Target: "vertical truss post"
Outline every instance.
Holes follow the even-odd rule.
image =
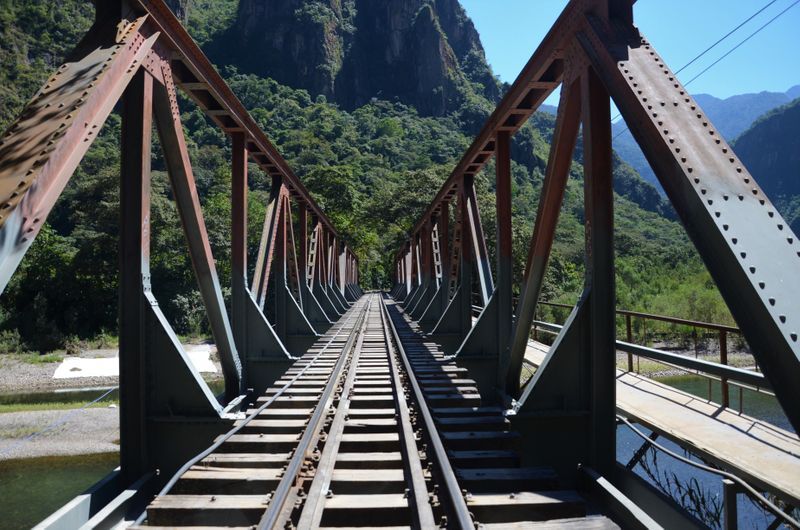
[[[498,131],[496,138],[496,201],[497,233],[496,237],[497,245],[497,283],[493,298],[497,297],[496,322],[496,331],[498,362],[497,382],[499,388],[503,388],[506,374],[509,363],[509,346],[511,339],[513,314],[512,307],[512,274],[513,266],[512,243],[511,161],[510,148],[510,133],[506,131]]]
[[[232,215],[231,254],[232,280],[231,307],[231,318],[234,340],[238,351],[246,352],[246,318],[247,276],[247,240],[248,180],[247,161],[248,155],[243,133],[232,133],[232,200],[231,211]]]
[[[544,181],[539,201],[533,235],[531,239],[522,289],[516,312],[510,356],[510,362],[506,384],[506,392],[512,397],[519,397],[520,379],[524,357],[554,238],[581,120],[581,86],[579,81],[565,81],[562,85],[562,92]]]
[[[609,473],[614,470],[616,446],[615,397],[615,356],[616,352],[614,246],[612,156],[609,96],[603,84],[592,67],[588,67],[581,78],[583,115],[584,171],[587,260],[587,275],[590,282],[589,309],[589,348],[591,421],[590,461],[600,473]]]
[[[436,288],[433,253],[434,253],[433,241],[434,225],[434,220],[430,218],[421,231],[422,261],[421,266],[422,276],[420,294],[409,307],[408,311],[410,316],[416,320],[418,320],[427,307]]]
[[[449,302],[449,292],[450,276],[448,243],[449,233],[449,206],[447,202],[443,202],[436,223],[436,243],[434,247],[435,256],[434,263],[436,275],[436,288],[424,312],[419,319],[419,324],[423,330],[430,332],[436,326],[446,309]]]
[[[466,178],[459,183],[457,195],[458,201],[456,214],[457,224],[454,232],[453,259],[458,265],[451,265],[456,274],[450,280],[454,284],[453,291],[445,311],[431,333],[447,353],[455,353],[472,327],[472,292],[473,274],[475,261],[472,247],[467,240],[470,236],[467,228],[469,217],[464,183]]]
[[[120,335],[119,344],[120,382],[120,464],[125,483],[133,483],[149,469],[146,398],[147,376],[145,353],[146,320],[143,291],[150,291],[150,184],[153,78],[142,69],[134,77],[123,97],[122,121],[120,199],[120,269],[119,308]]]
[[[440,310],[444,312],[448,299],[448,295],[450,276],[450,255],[449,234],[450,230],[449,226],[449,202],[443,202],[441,206],[441,211],[439,219],[439,241],[441,261],[441,290],[445,293],[444,302]]]
[[[292,223],[290,199],[288,191],[284,185],[281,195],[281,203],[276,236],[274,263],[275,322],[277,335],[290,351],[304,351],[317,336],[316,332],[306,317],[300,305],[293,295],[290,286],[290,272],[288,268],[296,265],[296,260],[291,256],[295,253]]]
[[[530,447],[530,463],[549,463],[568,480],[576,479],[575,469],[579,463],[585,463],[604,475],[614,473],[616,460],[615,411],[615,294],[613,240],[613,200],[609,98],[594,69],[584,66],[570,72],[578,81],[584,145],[584,192],[586,269],[583,294],[514,407],[513,425],[522,433]],[[566,168],[558,169],[559,165],[566,162],[576,118],[568,109],[577,113],[574,88],[570,88],[566,105],[558,111],[562,127],[557,136],[558,145],[548,165],[548,188],[543,191],[542,200],[552,201],[547,208],[556,207],[560,195],[559,191]],[[537,225],[537,232],[541,227],[540,243],[534,241],[535,249],[544,250],[550,237],[548,233],[556,221],[555,213],[542,213],[549,224]],[[562,434],[554,440],[536,434],[555,430]],[[533,264],[544,258],[535,253]],[[543,274],[542,260],[535,270]]]
[[[345,313],[350,305],[344,299],[338,285],[339,267],[338,243],[334,234],[330,233],[328,237],[328,267],[329,275],[327,289],[330,298],[341,314]]]
[[[305,204],[300,203],[298,213],[299,240],[298,244],[300,257],[300,262],[299,266],[300,272],[299,282],[308,286],[308,212]]]
[[[313,250],[313,269],[312,286],[311,291],[329,320],[334,320],[343,314],[330,298],[327,287],[328,284],[326,232],[320,220],[316,219],[312,242]]]
[[[316,251],[309,248],[308,231],[308,211],[306,205],[302,203],[299,206],[298,218],[299,232],[299,252],[300,256],[299,271],[299,288],[304,312],[309,321],[318,333],[324,333],[333,324],[308,285],[313,286],[315,273],[313,263],[315,259],[313,253]],[[310,245],[315,249],[316,245]],[[311,254],[311,260],[308,259]]]

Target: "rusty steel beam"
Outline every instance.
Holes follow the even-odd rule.
[[[255,270],[254,269],[253,292],[257,303],[262,309],[266,298],[270,273],[275,252],[276,240],[281,210],[283,203],[282,199],[285,192],[281,177],[273,177],[272,185],[269,202],[266,210]]]
[[[153,79],[146,71],[139,70],[124,95],[122,110],[121,166],[120,181],[119,327],[120,437],[120,460],[122,471],[130,484],[148,470],[149,460],[146,405],[147,371],[144,359],[146,319],[142,306],[143,290],[150,288],[150,234],[151,154]]]
[[[796,273],[800,260],[800,245],[788,225],[712,123],[666,65],[649,42],[633,28],[618,29],[590,15],[584,32],[577,34],[580,42],[597,70],[671,201],[758,361],[795,430],[800,430],[800,401],[796,399],[797,382],[800,377],[800,277]]]
[[[165,62],[163,66],[165,84],[156,84],[153,93],[153,107],[162,148],[175,201],[181,220],[188,245],[191,261],[203,301],[215,344],[219,352],[225,379],[227,401],[240,395],[242,389],[242,372],[241,363],[234,341],[211,248],[180,118],[176,94],[169,66]]]
[[[232,283],[231,304],[231,319],[235,343],[239,352],[244,352],[246,348],[246,300],[248,287],[247,276],[248,202],[248,156],[244,134],[237,133],[232,136],[232,154],[231,255]]]
[[[589,291],[588,318],[588,348],[580,353],[587,357],[591,419],[589,432],[590,440],[590,463],[600,472],[607,474],[612,473],[616,459],[616,354],[614,234],[611,117],[608,93],[592,67],[587,67],[581,76],[581,93],[584,170],[584,208],[585,214],[587,291]]]
[[[82,158],[93,142],[103,124],[160,35],[146,24],[146,16],[122,26],[113,38],[99,38],[98,31],[90,32],[79,45],[76,53],[51,76],[0,140],[0,292],[5,288]],[[117,22],[105,20],[96,24],[95,28],[108,24],[112,26]]]
[[[513,397],[519,397],[521,371],[533,321],[551,250],[566,187],[581,120],[581,88],[579,80],[573,80],[568,84],[562,85],[561,97],[543,185],[539,200],[533,235],[530,242],[524,279],[516,312],[511,349],[509,370],[506,380],[506,392]]]

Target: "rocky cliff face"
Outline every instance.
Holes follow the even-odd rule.
[[[222,42],[216,47],[224,62],[235,64],[240,70],[271,77],[282,83],[307,89],[314,95],[322,94],[348,108],[355,108],[375,97],[390,100],[398,99],[417,108],[422,114],[441,115],[457,108],[470,91],[477,91],[492,101],[499,97],[499,87],[487,64],[477,31],[457,0],[240,0],[237,20]]]

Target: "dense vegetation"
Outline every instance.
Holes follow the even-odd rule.
[[[790,225],[795,234],[800,233],[800,98],[775,109],[760,118],[736,140],[733,146],[738,155]]]
[[[473,131],[491,112],[492,105],[476,91],[459,111],[443,117],[422,117],[413,107],[377,99],[348,113],[319,96],[278,84],[273,80],[223,67],[223,75],[361,257],[363,283],[368,287],[387,287],[392,254],[468,145]],[[6,348],[47,350],[116,330],[119,149],[120,118],[113,114],[59,201],[48,222],[0,300]],[[620,307],[728,323],[731,317],[679,224],[663,216],[665,207],[653,188],[642,181],[631,168],[615,159],[617,284]],[[56,9],[47,1],[0,0],[1,66],[0,125],[6,126],[91,22],[92,6],[81,0],[63,0]],[[205,333],[203,312],[161,156],[156,145],[153,158],[152,271],[154,290],[165,313],[179,334]],[[182,99],[183,118],[210,237],[223,286],[229,276],[229,140],[187,100]],[[553,116],[539,112],[514,138],[513,169],[515,276],[520,280],[554,123]],[[572,302],[581,291],[583,279],[583,232],[581,148],[577,150],[544,293],[548,300]],[[232,15],[235,1],[215,2],[206,0],[188,11],[189,28],[202,44],[210,41]],[[255,167],[251,169],[250,232],[253,253],[263,218],[268,181]],[[491,250],[494,238],[494,170],[491,164],[477,180],[480,207]]]

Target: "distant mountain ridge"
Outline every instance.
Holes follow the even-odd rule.
[[[472,95],[479,95],[491,102],[499,100],[500,88],[488,65],[477,31],[458,0],[239,0],[237,13],[231,28],[206,48],[216,63],[235,65],[239,71],[272,78],[283,84],[308,90],[312,96],[323,95],[348,110],[364,105],[374,98],[399,101],[415,107],[422,115],[440,116],[458,110]],[[174,8],[184,6],[192,0],[172,0]]]
[[[746,131],[737,138],[733,145],[734,150],[767,195],[774,203],[796,234],[800,232],[800,97],[790,103],[773,110],[759,119]]]
[[[695,99],[717,129],[727,141],[732,142],[755,122],[759,117],[772,110],[788,103],[800,96],[800,84],[783,93],[762,91],[763,92],[737,95],[722,99],[706,94],[695,94]],[[643,154],[622,119],[613,125],[614,147],[620,157],[634,168],[646,180],[661,190],[661,186]]]

